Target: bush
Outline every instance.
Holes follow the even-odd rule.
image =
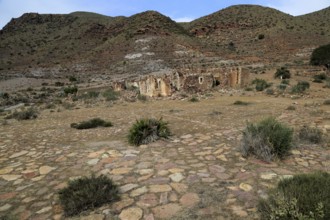
[[[274,118],[270,117],[271,118],[267,118],[256,124],[249,123],[246,128],[243,132],[243,136],[241,146],[242,154],[246,157],[250,155],[254,155],[258,158],[266,161],[270,161],[274,158],[282,159],[288,154],[292,147],[293,130],[285,125],[284,125],[279,122]]]
[[[78,88],[75,86],[71,87],[71,86],[64,88],[64,92],[66,95],[70,94],[74,94],[74,95],[78,92]]]
[[[304,127],[300,129],[299,134],[299,139],[302,140],[307,141],[311,143],[317,144],[322,142],[322,131],[320,129],[307,126],[302,126]]]
[[[70,76],[69,79],[70,82],[77,82],[77,80],[74,76]]]
[[[330,105],[330,99],[328,99],[324,101],[323,104],[326,105]]]
[[[200,100],[195,96],[192,97],[188,100],[191,102],[198,102]]]
[[[237,105],[246,105],[244,106],[251,104],[248,102],[246,102],[238,100],[239,101],[236,101],[232,104]]]
[[[313,51],[311,56],[310,63],[313,65],[326,65],[330,64],[330,44],[322,46],[321,46],[317,48]]]
[[[266,94],[269,95],[274,95],[274,90],[272,88],[268,88],[266,91]]]
[[[287,79],[282,79],[281,84],[289,85],[290,83],[291,82]]]
[[[27,109],[22,111],[16,111],[12,114],[6,117],[6,119],[10,119],[25,120],[33,119],[37,118],[38,114],[37,110],[31,107]]]
[[[291,78],[291,75],[289,70],[285,67],[280,67],[282,68],[278,69],[277,70],[275,73],[275,78],[287,79]]]
[[[155,141],[159,139],[160,138],[166,138],[170,135],[170,131],[167,125],[168,123],[163,121],[162,119],[156,120],[158,119],[139,119],[141,120],[137,120],[135,124],[133,124],[133,125],[129,131],[128,140],[130,144],[138,146],[142,144],[147,144]]]
[[[94,118],[92,119],[87,121],[83,121],[79,123],[72,123],[71,126],[72,128],[81,129],[87,129],[99,127],[109,127],[113,126],[111,122],[108,122],[103,120],[99,118]]]
[[[146,102],[147,100],[147,96],[139,94],[137,97],[137,99],[143,102]]]
[[[286,110],[288,110],[292,111],[296,110],[296,107],[291,105],[287,107]]]
[[[98,97],[100,93],[96,91],[89,91],[83,95],[83,98],[90,99],[94,99],[98,98]]]
[[[265,80],[261,79],[256,79],[252,81],[253,86],[255,83],[256,87],[255,86],[256,90],[257,91],[262,91],[267,88],[271,86],[271,84],[267,83]]]
[[[258,208],[261,213],[261,219],[277,219],[286,220],[299,219],[304,220],[311,219],[330,219],[330,174],[323,172],[315,172],[317,173],[295,175],[293,178],[284,179],[280,181],[276,189],[271,191],[268,199],[260,201]]]
[[[263,34],[259,34],[258,37],[259,40],[261,40],[265,38],[265,35]]]
[[[318,74],[312,77],[314,78],[313,82],[324,82],[322,81],[327,79],[327,75],[324,73],[320,73],[322,74]]]
[[[293,87],[292,88],[291,93],[302,93],[306,90],[310,88],[310,86],[309,82],[305,81],[301,81],[297,83],[298,84]]]
[[[102,94],[104,98],[108,101],[114,101],[119,99],[119,93],[113,90],[113,89],[109,89],[107,90]]]
[[[278,89],[283,91],[286,90],[287,86],[287,84],[281,84],[279,85],[278,85],[277,89],[278,87]]]
[[[93,176],[80,178],[69,182],[67,187],[59,191],[59,199],[64,211],[65,216],[72,216],[80,213],[80,212],[102,206],[104,204],[113,202],[119,200],[119,191],[117,186],[113,183],[111,179],[103,175],[97,177]]]
[[[59,87],[64,86],[64,83],[62,82],[57,81],[56,83],[55,81],[55,86]]]

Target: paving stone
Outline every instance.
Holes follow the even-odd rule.
[[[148,190],[146,186],[143,186],[143,187],[133,190],[130,194],[131,197],[134,197],[139,196],[146,193],[147,191],[148,193]]]
[[[166,184],[162,184],[164,185],[150,185],[149,187],[149,191],[153,193],[166,192],[168,192],[172,190],[171,186]]]
[[[48,212],[52,210],[52,207],[50,206],[46,207],[45,207],[35,213],[40,214]]]
[[[10,204],[6,204],[2,206],[0,206],[0,212],[3,212],[8,210],[13,206]]]
[[[179,182],[184,179],[184,176],[180,173],[175,173],[173,174],[172,174],[169,176],[171,180],[175,182]]]
[[[0,175],[0,177],[7,181],[13,181],[18,179],[22,177],[22,175]]]
[[[268,180],[269,180],[273,179],[277,177],[277,174],[272,172],[269,172],[265,173],[261,173],[260,175],[261,179]]]
[[[2,175],[6,174],[11,173],[14,169],[10,167],[5,167],[7,168],[0,169],[0,175]]]
[[[241,183],[239,186],[239,188],[243,190],[244,191],[248,192],[252,190],[253,189],[252,186],[246,183]]]
[[[172,186],[174,190],[179,193],[183,193],[187,191],[188,187],[186,184],[180,183],[171,183],[170,186],[171,184],[171,188]]]
[[[78,219],[83,220],[104,220],[105,218],[105,216],[101,214],[90,214],[92,215],[84,216],[83,216]]]
[[[127,199],[123,199],[120,201],[116,202],[113,204],[113,208],[117,211],[121,211],[122,209],[127,207],[133,204],[134,202],[134,200],[129,198]]]
[[[99,159],[95,158],[96,159],[92,159],[88,161],[87,160],[87,164],[92,165],[96,165],[99,161]]]
[[[124,210],[120,213],[119,218],[122,220],[140,220],[142,218],[143,214],[143,213],[142,209],[135,207],[131,207],[133,208],[129,208]]]
[[[119,187],[119,189],[121,193],[125,193],[133,189],[138,187],[140,185],[136,184],[126,184],[126,185]]]
[[[40,175],[45,175],[56,169],[56,168],[48,166],[43,166],[39,168],[39,171]]]
[[[156,219],[169,219],[174,216],[180,211],[182,210],[182,207],[176,203],[172,203],[168,204],[156,207],[152,209],[153,212]]]
[[[230,207],[234,214],[242,218],[243,217],[247,217],[248,215],[248,213],[241,208],[243,207],[237,206],[232,206]]]
[[[15,153],[9,157],[11,159],[19,157],[24,155],[28,153],[28,151],[25,150]]]
[[[132,171],[132,168],[116,168],[118,169],[113,169],[110,173],[115,175],[119,175],[126,174]]]
[[[157,205],[158,203],[158,197],[153,193],[149,194],[145,194],[141,196],[136,204],[140,207],[144,208],[153,207]]]
[[[180,203],[181,203],[183,207],[192,207],[196,205],[197,205],[200,200],[199,196],[195,193],[188,193],[184,195],[180,198]]]

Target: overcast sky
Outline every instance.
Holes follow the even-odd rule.
[[[16,18],[27,12],[48,13],[70,13],[76,11],[86,11],[98,13],[110,16],[117,16],[119,15],[130,16],[134,14],[148,10],[155,10],[177,21],[189,21],[214,12],[232,5],[241,4],[256,4],[274,8],[292,15],[301,15],[322,9],[330,6],[330,0],[247,0],[245,1],[239,0],[161,0],[78,0],[0,0],[0,29],[9,22],[11,18]]]

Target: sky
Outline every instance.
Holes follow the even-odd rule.
[[[296,16],[313,12],[330,6],[330,0],[247,0],[245,1],[239,0],[161,0],[79,0],[0,0],[0,29],[9,22],[12,18],[16,18],[27,12],[36,12],[42,14],[47,14],[51,13],[60,14],[64,14],[79,11],[88,11],[110,16],[117,16],[121,15],[126,16],[130,16],[134,14],[149,10],[154,10],[172,18],[173,20],[181,22],[187,22],[212,13],[232,5],[243,4],[255,4],[274,8],[286,13]]]

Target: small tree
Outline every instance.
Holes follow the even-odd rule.
[[[328,45],[321,46],[315,49],[312,54],[311,57],[310,61],[311,65],[326,65],[329,69],[330,65],[330,44],[326,44]]]
[[[275,74],[275,78],[287,79],[291,78],[291,74],[289,70],[285,67],[282,67],[278,69],[277,70]]]

